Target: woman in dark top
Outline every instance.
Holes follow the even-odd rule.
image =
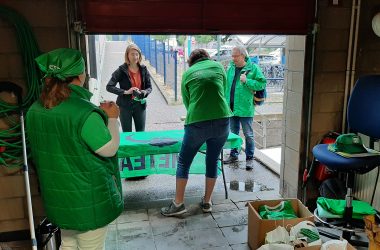
[[[132,132],[132,117],[135,125],[135,131],[145,131],[146,111],[146,98],[152,91],[150,75],[146,67],[146,66],[140,64],[142,59],[141,51],[138,46],[134,44],[130,44],[126,49],[125,56],[125,63],[118,68],[113,74],[106,87],[107,91],[118,95],[116,102],[120,108],[120,119],[123,132]],[[115,86],[119,83],[119,87]]]

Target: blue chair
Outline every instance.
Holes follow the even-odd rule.
[[[361,76],[357,81],[349,100],[347,112],[347,119],[350,130],[350,132],[359,133],[369,136],[371,140],[376,139],[380,139],[380,75]],[[352,214],[353,210],[352,203],[353,198],[352,194],[352,190],[354,186],[354,180],[355,174],[363,174],[372,170],[380,165],[380,156],[350,158],[346,158],[339,155],[328,150],[328,144],[318,144],[313,149],[313,155],[318,161],[327,166],[330,170],[343,173],[347,175],[346,184],[347,189],[346,200],[346,204],[343,219],[343,232],[342,237],[349,241],[356,231],[351,230],[353,226]]]

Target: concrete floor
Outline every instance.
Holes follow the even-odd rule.
[[[278,176],[267,169],[258,162],[255,162],[255,168],[251,171],[245,171],[245,156],[243,151],[239,157],[239,163],[232,165],[225,165],[225,174],[228,189],[230,181],[241,184],[237,190],[228,190],[229,198],[225,200],[225,192],[222,178],[219,177],[214,191],[213,200],[214,205],[212,213],[203,214],[198,205],[204,191],[204,175],[190,175],[185,197],[187,209],[190,211],[181,218],[165,218],[159,212],[160,208],[167,205],[175,195],[175,177],[167,175],[152,175],[140,180],[123,180],[123,189],[126,211],[110,226],[107,241],[107,249],[191,249],[249,249],[247,245],[247,212],[246,201],[267,198],[278,198],[279,180]],[[182,129],[184,124],[181,118],[187,114],[183,105],[167,105],[162,93],[153,83],[153,90],[148,99],[146,130],[159,130]],[[116,96],[106,91],[105,86],[114,70],[123,62],[123,54],[125,47],[123,42],[107,43],[105,53],[102,70],[102,77],[98,95],[95,99],[116,100]],[[246,193],[244,186],[246,181],[254,184],[252,191]],[[225,151],[226,157],[229,151]]]
[[[260,199],[279,199],[279,176],[258,162],[255,162],[254,170],[250,171],[245,171],[245,156],[242,152],[239,157],[239,163],[232,165],[225,165],[225,173],[229,197],[225,199],[225,192],[222,177],[218,178],[212,199],[214,204],[212,213],[203,214],[198,205],[204,192],[204,175],[191,175],[186,189],[185,202],[188,212],[180,218],[166,218],[159,213],[160,208],[170,203],[175,193],[175,177],[167,175],[152,175],[140,180],[123,180],[123,190],[125,205],[125,210],[116,221],[110,225],[106,242],[106,249],[112,250],[133,249],[155,250],[182,249],[249,249],[247,242],[247,230],[248,214],[246,205],[248,201]],[[153,91],[148,100],[146,130],[158,130],[183,129],[181,118],[187,114],[183,105],[167,105],[162,93],[153,83]],[[99,90],[94,100],[116,100],[116,96],[106,91],[105,86],[114,70],[123,62],[123,54],[126,46],[125,42],[114,42],[106,45]],[[253,183],[253,189],[246,191],[245,182]],[[233,185],[235,190],[229,189],[232,181]],[[228,151],[224,151],[225,155],[228,156]]]

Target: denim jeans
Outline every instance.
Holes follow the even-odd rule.
[[[230,118],[230,129],[232,133],[239,135],[240,125],[241,124],[245,138],[245,143],[246,149],[245,151],[246,155],[246,159],[252,159],[254,155],[254,143],[253,122],[253,117],[242,117],[234,116]],[[237,149],[232,149],[230,153],[231,156],[236,156],[236,158],[239,154],[239,153]]]
[[[229,118],[221,118],[223,119],[218,119],[193,123],[185,126],[184,130],[185,130],[183,141],[179,155],[176,176],[178,178],[182,178],[187,179],[189,174],[189,169],[194,158],[201,146],[205,143],[207,144],[205,164],[206,162],[206,177],[213,178],[217,178],[217,162],[223,147],[228,137],[229,131]]]

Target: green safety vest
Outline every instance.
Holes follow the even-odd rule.
[[[88,101],[92,93],[80,87],[69,84],[72,91],[70,97],[52,109],[45,109],[39,101],[35,102],[28,111],[26,119],[26,124],[32,157],[36,167],[40,185],[43,202],[47,217],[54,224],[61,228],[82,231],[93,230],[107,225],[119,216],[123,209],[123,202],[120,177],[116,156],[112,157],[102,157],[94,153],[85,143],[81,137],[81,128],[91,112],[98,112],[103,118],[107,124],[107,118],[101,110]]]

